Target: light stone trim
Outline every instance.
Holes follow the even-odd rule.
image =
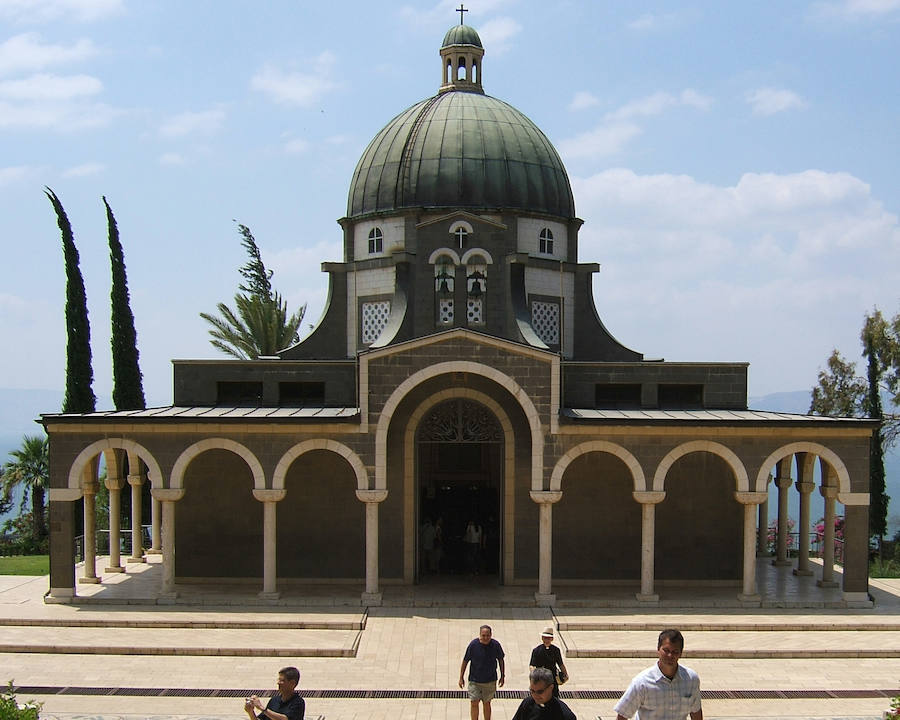
[[[408,550],[404,554],[404,583],[413,583],[415,568],[415,551],[417,547],[416,502],[417,470],[415,446],[415,435],[422,417],[432,408],[445,401],[459,398],[472,400],[485,406],[494,414],[501,426],[504,436],[503,481],[503,542],[502,546],[504,582],[508,584],[514,582],[515,504],[515,434],[508,414],[493,398],[477,390],[456,387],[444,390],[432,395],[417,406],[410,415],[404,436],[404,525],[403,529],[404,545]]]
[[[542,477],[544,434],[539,415],[530,397],[511,377],[490,366],[469,361],[450,361],[433,365],[416,372],[400,384],[386,402],[380,415],[376,431],[375,456],[376,474],[375,489],[386,489],[386,479],[387,435],[394,413],[403,398],[417,386],[427,380],[446,374],[458,372],[472,373],[493,381],[508,391],[519,404],[525,414],[531,431],[532,451],[532,490],[542,490]]]
[[[473,247],[463,253],[461,260],[461,264],[468,265],[471,257],[476,256],[482,257],[487,265],[491,265],[494,262],[489,252],[485,249],[477,247]]]
[[[256,423],[182,422],[176,423],[109,423],[96,424],[80,423],[54,423],[47,426],[48,432],[64,435],[89,434],[119,434],[144,435],[155,434],[178,435],[219,435],[225,433],[247,433],[252,434],[260,432],[260,424]],[[302,425],[301,434],[355,434],[359,432],[356,426],[345,422],[329,423],[318,422]],[[280,424],[276,421],[266,421],[265,434],[298,434],[298,424]]]
[[[428,264],[434,265],[440,257],[447,256],[452,259],[454,265],[459,266],[461,262],[459,254],[454,249],[446,247],[442,247],[437,249],[431,253],[428,260]]]
[[[253,476],[255,489],[265,489],[265,475],[261,464],[253,452],[243,445],[229,438],[218,437],[205,439],[192,444],[179,455],[173,467],[170,480],[170,487],[174,489],[183,489],[184,474],[190,462],[204,452],[215,449],[222,449],[230,451],[242,458],[248,465]]]
[[[846,493],[838,492],[837,496],[837,500],[846,506],[868,506],[870,503],[870,493]]]
[[[793,436],[806,440],[812,436],[819,438],[853,438],[870,437],[872,430],[819,426],[787,427],[782,425],[775,427],[742,427],[738,424],[725,427],[698,427],[675,421],[670,425],[640,425],[634,422],[624,422],[620,425],[598,425],[588,420],[565,425],[561,431],[567,435],[597,435],[600,427],[604,435],[653,436],[669,437],[676,436],[696,436],[700,430],[709,437],[732,437],[745,438],[770,437],[781,438]]]
[[[155,499],[161,502],[176,502],[182,500],[185,494],[185,488],[151,488],[151,496]]]
[[[561,490],[561,484],[563,476],[567,468],[577,457],[590,452],[602,452],[611,454],[623,461],[631,473],[635,492],[640,492],[646,490],[646,479],[642,468],[635,456],[622,446],[605,440],[584,442],[572,448],[562,456],[553,469],[550,481],[550,491],[556,491]]]
[[[108,450],[119,449],[135,454],[148,466],[148,479],[153,487],[161,487],[163,483],[163,476],[159,464],[150,452],[138,443],[125,438],[108,437],[92,443],[82,450],[73,462],[68,475],[68,488],[80,488],[84,470],[91,461],[100,453]],[[98,432],[96,425],[92,431]]]
[[[661,461],[654,476],[652,490],[657,491],[665,490],[664,484],[666,475],[675,461],[687,454],[695,452],[706,452],[717,455],[723,459],[731,468],[734,473],[736,482],[736,491],[741,492],[746,492],[750,490],[748,476],[743,464],[737,455],[730,449],[719,443],[706,440],[698,440],[681,444],[669,452]]]
[[[286,496],[287,491],[284,489],[257,489],[255,488],[251,491],[254,497],[257,501],[265,503],[273,503],[282,501]]]
[[[83,495],[83,490],[80,487],[76,488],[49,488],[48,490],[50,502],[72,502],[80,499]]]
[[[325,450],[336,453],[345,459],[351,465],[356,477],[358,490],[369,490],[368,471],[359,456],[351,449],[343,444],[331,439],[318,438],[304,441],[292,446],[280,459],[273,474],[273,488],[282,490],[285,486],[285,477],[290,466],[298,457],[307,452],[315,450]]]
[[[773,466],[787,456],[803,452],[810,453],[825,461],[835,471],[838,481],[838,488],[841,493],[850,493],[850,481],[849,474],[843,462],[835,452],[820,444],[808,441],[804,442],[801,441],[782,446],[770,454],[762,464],[757,475],[756,484],[756,489],[765,489],[766,477]]]

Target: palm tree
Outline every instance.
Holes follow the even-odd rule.
[[[49,442],[46,436],[29,436],[25,435],[21,447],[8,453],[14,459],[2,466],[2,486],[3,496],[7,500],[11,497],[14,487],[20,486],[24,489],[20,509],[27,503],[30,495],[32,508],[32,538],[36,545],[40,543],[47,537],[47,527],[45,515],[45,490],[49,483]]]
[[[236,311],[223,303],[217,303],[218,317],[208,313],[199,313],[212,327],[209,331],[212,345],[223,352],[239,359],[254,359],[260,356],[271,356],[299,341],[298,331],[306,310],[305,304],[296,312],[289,316],[287,305],[280,294],[272,289],[270,281],[273,271],[266,269],[254,238],[248,227],[239,223],[238,228],[243,238],[242,243],[251,259],[238,270],[248,284],[239,284],[239,292],[234,297]]]

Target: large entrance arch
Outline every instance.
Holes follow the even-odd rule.
[[[500,421],[488,407],[470,398],[457,397],[434,404],[423,414],[415,429],[416,453],[416,486],[418,579],[428,576],[499,576],[502,564],[504,432]]]

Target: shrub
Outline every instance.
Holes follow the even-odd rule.
[[[0,720],[38,720],[40,711],[42,707],[42,703],[31,701],[22,706],[18,704],[12,680],[10,681],[5,691],[0,696]]]

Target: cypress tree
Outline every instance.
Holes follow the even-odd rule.
[[[67,331],[66,370],[66,387],[62,410],[66,413],[86,413],[94,411],[96,400],[92,387],[93,378],[90,339],[90,330],[84,285],[79,265],[79,255],[75,245],[71,226],[64,209],[56,194],[49,187],[45,187],[45,193],[53,205],[62,237],[66,277],[66,294],[65,315]]]
[[[868,378],[868,387],[864,404],[864,408],[869,417],[876,419],[880,422],[870,441],[870,512],[869,517],[870,535],[878,538],[880,554],[883,537],[887,530],[886,518],[890,498],[886,493],[884,457],[884,413],[880,394],[883,375],[886,370],[885,357],[890,354],[887,326],[880,311],[875,310],[871,316],[867,315],[865,324],[862,332],[863,354],[868,360],[867,374]]]
[[[139,366],[139,356],[133,314],[131,310],[124,256],[114,215],[104,195],[103,199],[107,216],[111,271],[111,340],[113,383],[112,396],[116,410],[133,410],[145,408],[145,399],[142,384],[142,376]]]

